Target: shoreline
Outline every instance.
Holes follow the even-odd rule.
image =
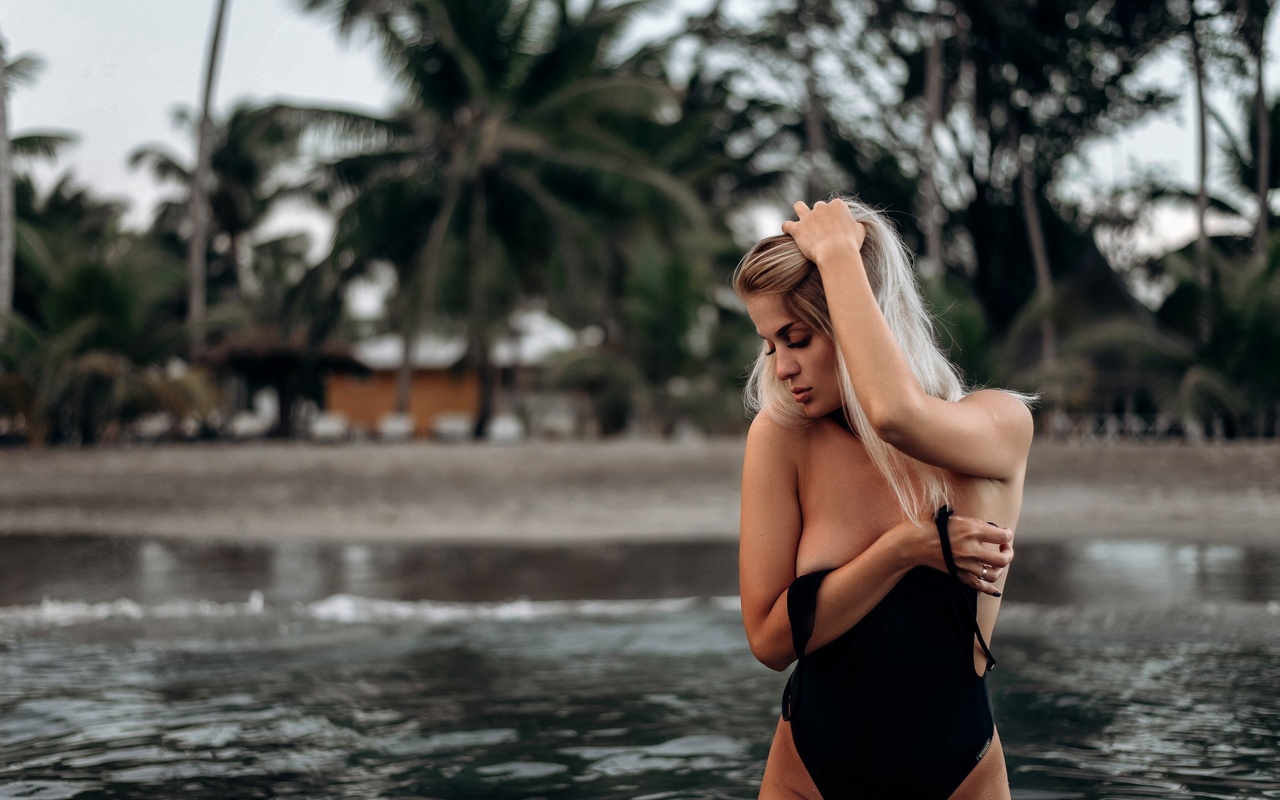
[[[631,542],[735,542],[743,440],[734,438],[681,443],[655,441],[531,442],[511,445],[244,443],[207,443],[69,450],[0,450],[0,534],[98,534],[220,541],[319,541],[553,546]],[[1192,447],[1180,444],[1116,444],[1081,446],[1037,441],[1032,451],[1018,536],[1024,542],[1122,539],[1214,544],[1276,545],[1280,539],[1271,527],[1280,516],[1280,445],[1247,443]]]

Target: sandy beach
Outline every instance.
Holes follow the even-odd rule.
[[[322,446],[300,443],[199,444],[148,447],[0,451],[0,533],[97,533],[234,540],[295,540],[542,544],[633,541],[724,541],[736,538],[742,440],[726,439],[682,444],[648,441],[585,443],[531,442],[517,445],[361,444]],[[1038,442],[1032,452],[1019,538],[1024,541],[1114,538],[1259,545],[1280,542],[1273,525],[1280,515],[1280,446],[1249,444],[1191,447],[1172,444],[1075,446]]]

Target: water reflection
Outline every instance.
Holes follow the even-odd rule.
[[[7,755],[0,796],[91,798],[363,797],[516,798],[718,800],[755,797],[784,678],[754,663],[744,645],[737,613],[703,602],[678,613],[639,613],[627,618],[562,618],[421,625],[415,621],[338,626],[294,617],[284,609],[242,620],[190,620],[177,630],[138,630],[126,621],[109,620],[20,640],[0,663],[0,743]],[[1280,718],[1274,687],[1280,679],[1280,648],[1268,647],[1064,640],[1052,635],[1003,637],[993,689],[1016,800],[1105,800],[1276,797]]]
[[[736,605],[736,549],[731,542],[512,548],[358,543],[210,543],[138,538],[12,536],[0,538],[0,741],[6,760],[0,797],[349,797],[404,796],[511,798],[746,798],[755,796],[784,678],[754,663],[746,646]],[[1095,541],[1022,546],[994,646],[1001,663],[991,682],[1017,800],[1256,797],[1279,796],[1280,728],[1280,549]],[[110,603],[109,614],[45,615],[44,600]],[[535,602],[480,605],[522,597]]]
[[[1053,605],[1113,604],[1163,607],[1202,602],[1265,602],[1280,599],[1280,549],[1226,545],[1173,544],[1154,542],[1095,541],[1079,543],[1038,543],[1019,547],[1007,586],[1008,597],[1019,601]]]
[[[382,599],[490,602],[509,600],[632,599],[737,595],[737,546],[731,542],[674,542],[524,547],[369,543],[345,544],[307,542],[241,543],[91,536],[12,535],[0,537],[0,606],[27,606],[49,599],[100,602],[127,598],[148,605],[189,599],[238,603],[257,590],[272,604],[307,602],[340,594]],[[1033,543],[1021,547],[1006,589],[1009,602],[1055,605],[1169,608],[1186,604],[1224,602],[1264,603],[1280,601],[1280,549],[1226,545],[1196,545],[1147,542],[1086,542],[1082,543]]]

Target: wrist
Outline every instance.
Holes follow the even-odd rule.
[[[821,248],[815,253],[815,264],[821,273],[828,273],[832,271],[842,271],[852,268],[863,269],[858,244],[852,237],[842,237]]]
[[[893,541],[893,551],[897,558],[899,567],[904,573],[918,566],[928,566],[935,560],[936,536],[928,525],[914,520],[906,520],[899,523],[888,532]]]

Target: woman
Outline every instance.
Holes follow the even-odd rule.
[[[1009,798],[1007,773],[983,678],[994,662],[987,650],[1009,564],[1033,425],[1024,396],[998,391],[964,392],[955,369],[938,348],[903,245],[882,215],[854,200],[794,205],[799,219],[783,223],[783,235],[763,239],[742,259],[733,282],[764,342],[746,393],[756,415],[748,436],[744,464],[740,553],[740,586],[744,623],[752,651],[763,664],[780,671],[797,658],[764,774],[761,798]]]

